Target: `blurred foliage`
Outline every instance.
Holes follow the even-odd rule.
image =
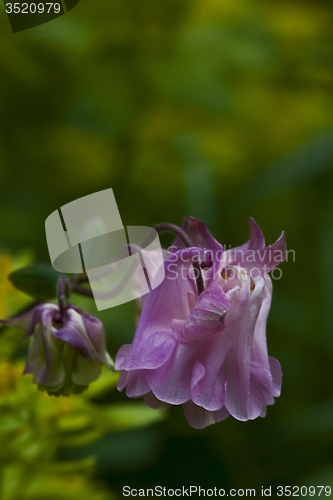
[[[0,259],[0,278],[2,315],[9,315],[28,300],[17,296],[17,307],[8,282],[8,255],[29,247],[29,256],[18,268],[37,260],[49,263],[44,230],[45,218],[58,207],[80,197],[112,186],[125,225],[151,225],[164,221],[180,224],[185,215],[201,217],[225,247],[242,244],[248,236],[247,218],[250,214],[260,225],[269,244],[285,229],[288,247],[295,252],[282,267],[283,279],[274,281],[273,303],[268,326],[269,353],[280,360],[284,374],[282,395],[265,419],[244,423],[230,419],[199,432],[187,427],[180,407],[171,409],[168,421],[147,428],[109,434],[103,419],[97,421],[107,436],[84,446],[58,451],[59,462],[86,460],[91,450],[99,457],[94,477],[109,482],[112,490],[120,492],[125,483],[135,487],[193,484],[209,487],[246,487],[322,483],[331,485],[333,456],[332,400],[333,396],[332,259],[333,237],[333,29],[333,6],[330,0],[158,0],[97,0],[79,3],[71,12],[53,22],[13,35],[0,2],[0,246],[5,250]],[[106,326],[109,349],[113,356],[121,344],[131,342],[134,330],[132,303],[98,313],[92,301],[76,297],[78,304],[100,317]],[[24,355],[23,350],[9,352],[16,332],[2,333],[0,349],[8,364]],[[103,405],[122,411],[126,397],[108,390],[102,398]],[[43,471],[45,481],[53,492],[54,476]],[[41,424],[41,432],[51,432],[47,424]],[[13,408],[9,421],[19,418]],[[84,395],[78,404],[88,404]]]
[[[115,402],[111,405],[100,403],[105,394],[115,391],[118,375],[105,369],[98,381],[90,385],[89,392],[69,397],[51,397],[37,389],[30,376],[21,377],[24,367],[24,363],[17,348],[18,339],[23,336],[21,331],[12,328],[2,330],[0,339],[0,500],[75,499],[110,500],[114,497],[106,486],[93,481],[93,475],[99,458],[88,445],[106,439],[112,450],[112,437],[117,433],[148,426],[164,417],[164,412],[151,410],[140,401]],[[10,283],[4,282],[1,292],[0,301],[3,310],[9,310],[22,302],[22,294],[14,289]],[[82,449],[83,456],[74,460],[58,460],[62,450],[71,450],[78,447]],[[0,263],[6,262],[6,271],[11,271],[23,258],[13,259],[9,254],[0,254]],[[134,461],[141,461],[143,454],[139,453]],[[123,456],[120,449],[118,456]]]
[[[57,294],[57,284],[59,277],[59,273],[52,268],[51,264],[35,264],[33,265],[24,267],[16,270],[9,274],[8,279],[17,289],[32,297],[34,297],[40,301],[48,299],[54,299]]]

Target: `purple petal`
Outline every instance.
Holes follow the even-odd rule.
[[[248,412],[247,417],[249,420],[253,420],[261,415],[263,411],[265,406],[263,398],[260,392],[255,385],[250,383],[250,388],[248,402]]]
[[[73,310],[77,312],[81,317],[83,321],[84,326],[90,340],[95,350],[101,358],[105,358],[104,357],[106,350],[105,336],[105,332],[103,323],[97,318],[91,315],[80,308],[71,305],[66,308],[67,311]],[[67,320],[70,321],[70,319]]]
[[[167,361],[178,342],[167,332],[156,332],[140,343],[129,345],[123,346],[118,352],[115,365],[116,370],[129,370],[148,369],[152,370],[161,366]],[[126,351],[126,355],[124,357],[124,347],[129,348]]]
[[[226,313],[225,320],[226,329],[209,339],[207,339],[199,354],[198,359],[205,369],[204,375],[196,384],[191,386],[191,399],[198,405],[203,407],[208,410],[214,411],[219,409],[225,404],[225,394],[226,376],[222,371],[224,362],[239,330],[243,316],[244,309],[247,305],[250,291],[249,277],[235,268],[235,271],[239,274],[242,287],[237,286],[232,289],[233,298],[230,310]]]
[[[221,257],[223,252],[223,246],[218,242],[215,239],[209,231],[205,224],[200,220],[193,217],[186,217],[181,228],[185,231],[192,241],[194,246],[210,250],[214,253],[221,252]],[[184,243],[177,237],[172,247],[173,252],[184,248]]]
[[[185,416],[188,423],[194,428],[198,429],[202,429],[212,424],[216,423],[225,419],[229,416],[229,412],[223,407],[223,408],[217,411],[208,411],[201,407],[196,405],[191,401],[187,401],[183,406]]]
[[[249,250],[259,250],[265,248],[265,240],[262,232],[260,228],[256,222],[249,216],[250,234],[250,239],[246,243],[242,245],[228,250],[224,252],[223,259],[222,268],[228,265],[237,264],[240,262],[243,262],[244,254]]]
[[[189,344],[176,343],[176,346],[167,362],[162,366],[154,370],[146,370],[146,377],[149,385],[152,391],[159,400],[172,404],[181,404],[190,399],[190,388],[192,372],[192,368],[195,361],[195,356],[200,348],[201,342]]]
[[[188,293],[192,286],[192,283],[187,276],[189,269],[192,265],[192,258],[198,256],[198,248],[187,248],[171,255],[165,263],[165,279],[162,284],[150,292],[139,320],[133,342],[124,358],[122,350],[117,356],[116,365],[116,370],[153,369],[158,368],[165,364],[176,346],[177,342],[172,333],[172,321],[186,321],[190,312],[188,297]]]
[[[57,305],[52,303],[42,303],[37,306],[28,312],[16,318],[8,319],[1,319],[0,323],[4,325],[20,329],[26,331],[24,338],[28,337],[34,331],[35,325],[39,322],[42,315],[45,311],[51,314],[60,310]]]
[[[259,250],[248,250],[242,258],[237,260],[235,263],[246,269],[254,280],[258,276],[264,276],[282,262],[286,257],[286,245],[284,233],[283,231],[280,237],[274,244]]]
[[[63,344],[52,335],[52,318],[49,311],[45,311],[42,315],[41,322],[37,324],[34,333],[30,338],[27,361],[24,374],[28,373],[33,374],[35,381],[40,384],[47,386],[56,386],[62,383],[65,377],[65,370],[62,353],[63,349]]]
[[[250,292],[250,280],[248,276],[243,276],[240,272],[240,277],[241,285],[239,295],[234,299],[233,306],[227,316],[232,312],[233,314],[228,323],[227,328],[232,328],[236,332],[236,336],[230,349],[223,366],[223,370],[228,378],[227,385],[227,392],[225,405],[228,411],[238,420],[246,420],[253,418],[252,403],[249,405],[250,384],[251,350],[255,327],[256,322],[262,302],[265,284],[265,280],[261,278],[256,281],[254,290]],[[256,393],[250,396],[255,399]]]
[[[104,354],[97,351],[86,328],[84,319],[81,314],[72,308],[68,308],[65,312],[64,316],[63,327],[57,331],[56,327],[52,329],[53,336],[69,344],[79,351],[88,361],[97,361],[103,364],[105,361]],[[99,328],[97,334],[102,335],[102,329]],[[103,330],[103,338],[104,336],[104,328]]]
[[[9,319],[0,319],[0,322],[2,325],[17,328],[26,331],[29,327],[32,321],[34,313],[34,309],[17,318]]]
[[[105,342],[105,333],[103,323],[97,318],[87,313],[83,313],[82,317],[85,327],[89,337],[97,352],[101,355],[104,353],[106,347]]]
[[[134,371],[128,372],[128,376],[126,380],[126,395],[131,398],[138,398],[143,396],[151,391],[151,389],[147,382],[144,370],[132,370]]]
[[[272,293],[272,284],[270,278],[267,276],[263,297],[263,301],[260,309],[255,328],[252,346],[251,363],[251,373],[266,387],[268,391],[272,391],[273,387],[273,383],[267,348],[266,335],[266,325],[271,303]]]
[[[116,370],[121,370],[122,363],[123,363],[129,353],[129,352],[131,348],[131,344],[128,344],[124,345],[119,349],[117,354],[116,357],[115,366]],[[118,382],[118,385],[122,376],[120,375]],[[118,386],[118,388],[120,391],[126,386],[124,385],[120,390]],[[126,373],[125,371],[124,374]]]
[[[187,322],[179,330],[177,340],[187,343],[200,340],[216,333],[224,329],[222,318],[226,312],[230,309],[230,304],[225,294],[216,283],[211,283],[206,290],[203,291],[198,298],[195,305],[191,310]]]
[[[250,218],[250,224],[251,238],[246,244],[229,250],[224,253],[221,265],[221,269],[229,265],[239,265],[248,271],[253,279],[259,276],[263,276],[269,272],[283,261],[286,257],[286,245],[284,232],[282,232],[281,237],[272,245],[265,248],[264,245],[264,238],[260,229],[253,219]]]
[[[204,365],[198,360],[200,359],[196,359],[193,365],[192,372],[191,381],[190,386],[191,384],[191,389],[197,385],[202,379],[204,376],[206,371]]]
[[[271,370],[273,382],[273,387],[272,394],[275,398],[276,397],[280,396],[281,391],[282,379],[282,373],[280,363],[275,358],[271,357],[269,357],[269,359]]]
[[[191,281],[188,277],[188,272],[192,265],[192,257],[198,257],[198,248],[186,248],[171,255],[164,263],[165,269],[165,278],[162,284],[150,292],[140,317],[134,342],[138,342],[141,338],[143,334],[158,330],[165,331],[170,330],[171,321],[174,319],[181,320],[187,320],[190,311],[187,296]]]
[[[250,233],[249,247],[247,248],[254,250],[258,250],[264,248],[265,248],[265,239],[261,230],[257,223],[256,223],[252,217],[249,217]]]
[[[122,370],[119,377],[118,382],[118,390],[121,391],[126,387],[127,387],[126,393],[128,397],[134,398],[138,398],[143,396],[150,392],[151,390],[147,382],[144,370],[136,370],[130,371]]]
[[[273,405],[275,401],[273,395],[267,389],[256,377],[251,374],[250,380],[250,384],[256,387],[257,391],[261,394],[265,406],[268,405]]]
[[[207,250],[202,259],[203,264],[204,263],[212,260],[213,266],[209,263],[210,270],[207,277],[213,278],[220,267],[220,263],[223,258],[223,247],[220,243],[216,241],[203,222],[193,217],[185,217],[182,228],[188,235],[192,241],[194,246]],[[170,250],[174,252],[185,247],[184,243],[177,237]]]
[[[235,337],[237,331],[231,326],[226,326],[225,330],[205,340],[197,358],[204,369],[203,375],[199,377],[195,370],[198,370],[198,365],[194,367],[193,377],[191,381],[191,399],[198,405],[208,410],[214,411],[219,409],[225,404],[225,390],[226,378],[221,369]],[[226,323],[231,325],[235,324],[234,315],[237,314],[237,308],[227,311],[226,318]]]

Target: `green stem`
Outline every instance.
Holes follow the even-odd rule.
[[[159,233],[165,232],[169,232],[174,234],[179,237],[186,247],[193,247],[195,246],[190,238],[184,230],[173,224],[169,223],[161,223],[153,228]],[[196,271],[195,276],[196,274],[196,280],[198,295],[200,295],[204,290],[204,285],[200,267],[198,260],[193,260],[192,263],[193,267]]]

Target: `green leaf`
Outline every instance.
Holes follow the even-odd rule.
[[[127,402],[125,403],[116,403],[103,409],[103,412],[100,412],[101,417],[105,422],[109,430],[115,430],[144,427],[156,423],[166,418],[167,413],[164,409],[154,410],[148,407],[142,402]]]
[[[8,278],[13,285],[18,289],[31,296],[42,300],[54,298],[57,292],[57,282],[60,275],[50,265],[44,264],[36,264],[15,271],[8,276]]]
[[[86,446],[103,437],[106,433],[146,427],[161,421],[167,417],[167,412],[163,409],[154,410],[148,407],[142,402],[113,403],[112,405],[102,405],[86,403],[80,397],[76,400],[81,402],[81,410],[88,419],[90,419],[90,424],[84,428],[80,429],[78,424],[83,423],[78,418],[75,422],[75,414],[72,419],[67,417],[64,422],[64,426],[58,424],[61,430],[76,430],[79,432],[73,433],[64,433],[61,442],[61,446],[65,448],[69,448]],[[84,423],[89,423],[88,420]]]

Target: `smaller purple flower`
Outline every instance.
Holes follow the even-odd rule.
[[[32,374],[40,390],[45,390],[51,395],[68,395],[72,393],[80,393],[86,389],[90,383],[98,379],[101,372],[101,365],[105,365],[113,371],[114,363],[106,350],[104,328],[101,321],[74,305],[67,306],[61,314],[58,305],[51,303],[42,303],[27,313],[17,318],[0,321],[4,325],[15,327],[26,331],[24,338],[29,337],[29,349],[24,374]]]

